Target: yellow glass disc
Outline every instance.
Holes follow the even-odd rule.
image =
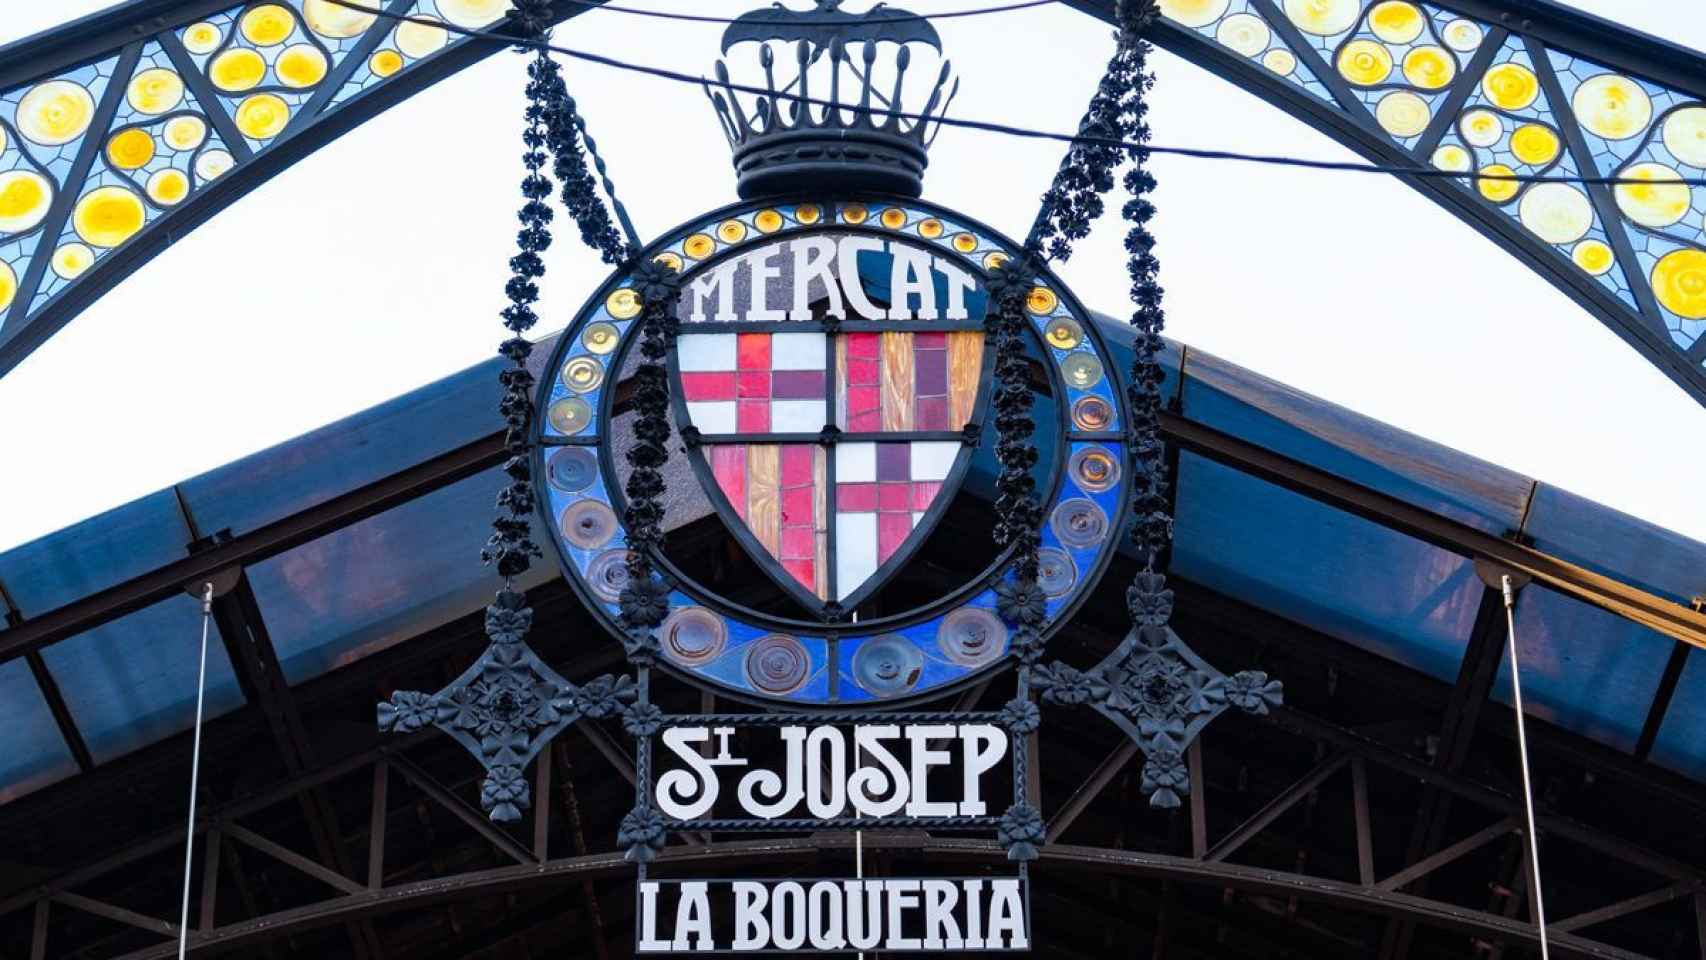
[[[448,43],[448,32],[442,25],[411,21],[404,21],[398,24],[395,33],[395,41],[398,49],[405,55],[411,58],[421,58],[437,51]]]
[[[1637,82],[1627,77],[1613,74],[1601,74],[1581,83],[1572,98],[1572,108],[1579,122],[1592,133],[1609,140],[1622,140],[1638,135],[1646,129],[1652,117],[1652,100]]]
[[[375,75],[382,78],[391,76],[403,67],[403,59],[397,51],[390,49],[384,49],[374,53],[369,62],[369,69]]]
[[[1519,160],[1528,165],[1539,167],[1551,162],[1560,152],[1561,145],[1558,135],[1544,124],[1529,123],[1521,126],[1512,134],[1510,145],[1511,152]]]
[[[294,18],[289,10],[277,4],[266,4],[249,9],[242,17],[239,25],[243,36],[252,44],[261,47],[277,45],[289,37],[295,28]]]
[[[841,213],[843,221],[850,224],[861,224],[868,218],[869,213],[865,205],[857,203],[850,203],[843,206]]]
[[[204,181],[215,179],[231,169],[235,163],[234,159],[230,153],[224,150],[210,150],[200,155],[196,160],[194,170],[197,177]]]
[[[1058,304],[1058,297],[1048,288],[1038,286],[1032,288],[1027,297],[1026,304],[1028,311],[1040,316],[1050,314]]]
[[[162,206],[172,206],[182,201],[188,195],[190,188],[189,178],[183,171],[173,168],[167,168],[158,171],[150,177],[146,184],[146,189],[150,198]]]
[[[51,263],[52,268],[57,275],[64,279],[74,279],[92,266],[95,258],[93,251],[85,244],[77,242],[70,242],[61,246],[54,252]]]
[[[1382,128],[1395,137],[1405,138],[1418,135],[1425,130],[1431,118],[1431,112],[1427,103],[1419,96],[1408,91],[1396,91],[1381,98],[1376,109],[1376,118]]]
[[[186,28],[182,36],[182,42],[188,51],[195,54],[207,54],[217,48],[223,38],[220,28],[211,23],[203,21],[193,24]]]
[[[1586,235],[1593,223],[1592,205],[1584,192],[1570,185],[1562,183],[1534,183],[1524,194],[1519,207],[1519,217],[1524,226],[1541,239],[1552,244],[1573,243]]]
[[[747,232],[747,227],[745,223],[737,219],[724,220],[718,225],[717,230],[718,237],[726,243],[737,243],[745,239]]]
[[[1386,0],[1373,7],[1369,14],[1368,25],[1375,35],[1388,43],[1407,44],[1419,37],[1425,25],[1423,14],[1414,4],[1400,0]]]
[[[1692,106],[1677,110],[1669,115],[1664,123],[1662,137],[1666,149],[1678,160],[1696,167],[1706,168],[1706,107]]]
[[[377,15],[343,6],[328,0],[305,0],[302,7],[304,18],[310,29],[322,36],[334,39],[346,39],[362,33],[377,20]]]
[[[201,117],[185,115],[173,118],[166,123],[163,130],[163,139],[170,148],[177,151],[192,150],[200,146],[206,137],[207,129],[206,123]]]
[[[47,178],[32,170],[19,169],[0,173],[0,233],[18,233],[33,228],[45,218],[53,198],[53,185]]]
[[[817,204],[800,204],[795,211],[795,220],[802,225],[809,225],[817,222],[821,216],[821,210]]]
[[[1441,47],[1428,45],[1415,48],[1405,55],[1403,62],[1403,72],[1408,81],[1418,87],[1429,90],[1440,89],[1449,84],[1455,75],[1457,67],[1456,59]]]
[[[1477,187],[1483,196],[1496,203],[1504,203],[1516,196],[1522,185],[1520,181],[1500,179],[1477,179]],[[1515,174],[1511,168],[1503,164],[1490,164],[1480,169],[1481,173],[1497,177],[1507,177]]]
[[[266,62],[256,51],[245,48],[230,48],[214,58],[209,67],[209,78],[215,86],[224,91],[239,92],[253,88],[261,82],[266,72]]]
[[[711,254],[716,248],[716,243],[711,237],[702,233],[689,236],[684,242],[683,250],[686,255],[695,260],[702,259]]]
[[[1662,306],[1682,317],[1693,320],[1706,319],[1706,252],[1692,249],[1680,249],[1661,258],[1652,271],[1652,284],[1654,292]]]
[[[922,221],[918,224],[918,231],[920,235],[928,239],[940,238],[946,229],[939,219],[930,218]]]
[[[1460,123],[1461,134],[1471,145],[1479,147],[1489,147],[1497,143],[1503,135],[1503,119],[1489,110],[1472,110],[1463,114]]]
[[[777,232],[784,224],[784,219],[778,211],[771,209],[766,209],[757,213],[754,218],[755,226],[762,232],[767,234]]]
[[[892,207],[884,210],[880,216],[880,221],[884,227],[893,230],[897,230],[905,226],[907,219],[905,211]]]
[[[1304,32],[1321,36],[1330,36],[1341,33],[1351,28],[1356,21],[1360,10],[1359,0],[1286,0],[1284,7],[1287,17]]]
[[[1162,14],[1168,18],[1188,27],[1201,27],[1210,24],[1224,14],[1229,4],[1229,0],[1160,0],[1159,7]]]
[[[22,136],[45,147],[66,144],[84,133],[92,121],[94,102],[90,94],[82,85],[67,80],[53,80],[39,84],[28,91],[19,102],[16,113],[16,125]]]
[[[643,308],[643,304],[637,292],[631,288],[621,288],[608,295],[605,307],[612,317],[619,319],[629,319],[638,315]]]
[[[113,166],[123,170],[135,170],[144,166],[154,157],[155,147],[153,138],[146,130],[138,128],[129,128],[118,133],[109,139],[106,148],[107,159]]]
[[[581,339],[584,346],[593,354],[604,355],[613,351],[619,343],[620,338],[618,330],[613,324],[598,322],[589,325],[583,332]]]
[[[681,258],[673,252],[665,251],[654,256],[653,261],[665,265],[679,273],[683,268],[683,262]]]
[[[1222,44],[1246,57],[1254,57],[1267,49],[1271,38],[1271,32],[1267,24],[1257,16],[1247,13],[1239,13],[1228,17],[1221,22],[1216,32],[1216,39]]]
[[[1607,244],[1597,239],[1589,239],[1577,244],[1572,253],[1572,258],[1576,265],[1591,275],[1602,275],[1610,270],[1614,260],[1613,252]]]
[[[440,14],[455,25],[468,28],[483,27],[492,23],[507,13],[511,8],[510,0],[438,0],[437,4]]]
[[[0,153],[4,152],[8,145],[8,135],[4,127],[0,127]]]
[[[183,81],[175,71],[162,68],[149,68],[138,73],[130,82],[127,89],[127,99],[133,108],[144,114],[156,115],[168,112],[182,101],[184,89]]]
[[[274,69],[280,80],[287,86],[298,89],[311,87],[323,80],[328,71],[328,61],[318,47],[308,43],[301,43],[289,47],[280,54],[274,65]]]
[[[1083,331],[1079,324],[1069,317],[1058,317],[1051,320],[1044,331],[1044,339],[1053,347],[1064,350],[1069,350],[1077,346],[1083,340]]]
[[[1539,92],[1538,79],[1532,70],[1518,63],[1508,62],[1489,68],[1482,81],[1483,92],[1495,106],[1508,110],[1523,109],[1533,103]]]
[[[586,394],[596,390],[604,379],[604,369],[601,363],[592,357],[585,355],[572,358],[566,362],[561,373],[561,378],[566,387],[577,393]]]
[[[969,233],[961,233],[955,235],[952,241],[953,248],[962,253],[970,253],[975,251],[979,245],[976,237]]]
[[[1615,200],[1623,214],[1636,223],[1648,227],[1664,227],[1679,222],[1688,211],[1691,201],[1690,189],[1686,184],[1671,182],[1681,179],[1678,172],[1662,164],[1642,162],[1620,173],[1621,178],[1649,181],[1641,184],[1620,184],[1614,187]]]
[[[17,279],[12,267],[6,263],[0,260],[0,310],[4,310],[12,304],[17,292]]]
[[[290,117],[290,108],[282,98],[274,94],[264,93],[248,97],[238,106],[235,116],[236,125],[246,136],[258,140],[270,139],[283,130]]]
[[[1276,48],[1267,52],[1263,58],[1263,65],[1271,71],[1282,76],[1288,76],[1296,69],[1297,63],[1296,57],[1288,50]]]
[[[1456,51],[1467,52],[1476,49],[1483,39],[1483,33],[1480,27],[1472,21],[1464,19],[1456,19],[1447,24],[1442,32],[1446,44]]]
[[[1342,48],[1337,59],[1337,69],[1349,82],[1363,86],[1370,86],[1382,82],[1390,75],[1393,65],[1392,55],[1384,45],[1366,39],[1352,40]]]
[[[1444,144],[1437,148],[1432,157],[1432,163],[1438,169],[1457,172],[1465,172],[1471,169],[1472,159],[1467,150],[1457,144]]]
[[[1009,258],[1006,254],[999,251],[995,251],[986,255],[983,260],[983,266],[985,270],[994,270],[999,268],[1008,262]]]
[[[114,186],[102,186],[91,191],[78,201],[73,213],[73,227],[82,240],[94,247],[109,248],[119,246],[143,227],[145,216],[143,201],[132,190]]]

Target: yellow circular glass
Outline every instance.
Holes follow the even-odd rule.
[[[33,228],[45,218],[53,199],[53,185],[48,179],[35,171],[19,169],[0,173],[0,233],[18,233]]]
[[[324,54],[312,44],[295,44],[281,52],[274,65],[274,70],[285,85],[299,89],[311,87],[323,80],[328,71],[328,63]]]
[[[1353,84],[1369,86],[1383,82],[1390,75],[1393,65],[1392,55],[1384,45],[1366,39],[1352,40],[1342,48],[1337,59],[1337,68],[1341,75]]]
[[[509,12],[512,0],[436,0],[440,14],[457,26],[468,28],[484,27],[494,22]]]
[[[39,84],[29,90],[18,103],[15,121],[19,131],[26,139],[43,146],[58,146],[75,139],[87,130],[93,118],[94,102],[86,87],[70,81],[54,80]]]
[[[1591,275],[1603,275],[1611,269],[1614,259],[1613,250],[1605,243],[1596,239],[1589,239],[1577,244],[1572,253],[1572,258],[1576,265]]]
[[[265,76],[267,65],[258,52],[246,48],[234,48],[226,50],[215,57],[209,67],[209,78],[217,88],[224,91],[239,92],[256,87]]]
[[[78,201],[73,213],[73,227],[79,237],[93,247],[110,248],[120,245],[141,229],[146,218],[142,199],[129,189],[113,186],[102,186],[91,191]]]
[[[1103,376],[1103,368],[1099,360],[1093,355],[1087,352],[1077,352],[1067,355],[1061,362],[1060,369],[1068,385],[1080,389],[1085,389],[1099,382]]]
[[[1510,144],[1511,153],[1520,161],[1531,166],[1540,167],[1549,163],[1559,155],[1561,144],[1558,135],[1551,129],[1543,124],[1529,123],[1521,126],[1513,132]]]
[[[242,35],[251,43],[260,47],[274,46],[282,42],[295,30],[294,18],[289,10],[277,4],[266,4],[249,9],[242,17],[239,24]]]
[[[905,226],[907,219],[906,213],[898,208],[891,207],[884,210],[880,216],[880,221],[883,226],[892,230],[897,230]]]
[[[1407,44],[1419,37],[1425,25],[1423,14],[1415,5],[1404,0],[1385,0],[1373,7],[1368,16],[1368,26],[1376,36],[1389,43]]]
[[[850,203],[843,206],[841,211],[842,221],[851,224],[861,224],[869,217],[869,211],[865,205],[857,203]]]
[[[127,99],[131,106],[139,112],[150,115],[157,115],[170,111],[183,100],[184,83],[176,72],[162,68],[150,68],[140,72],[132,78],[127,88]]]
[[[185,115],[173,118],[166,123],[163,130],[163,138],[166,144],[175,151],[192,150],[200,146],[206,137],[207,124],[201,117]]]
[[[258,140],[270,139],[282,131],[290,119],[290,110],[284,99],[274,94],[265,93],[249,96],[239,104],[235,114],[236,125],[245,136]]]
[[[1224,14],[1229,4],[1229,0],[1160,0],[1159,9],[1164,16],[1185,26],[1194,28],[1208,25]]]
[[[187,197],[190,187],[188,176],[183,171],[173,168],[167,168],[158,171],[150,177],[146,184],[147,193],[153,201],[163,206],[173,206]]]
[[[1514,198],[1521,188],[1521,182],[1507,179],[1477,179],[1477,188],[1484,197],[1496,203],[1505,203]],[[1512,168],[1503,164],[1491,164],[1481,168],[1481,173],[1495,177],[1508,177],[1514,174]]]
[[[760,231],[767,234],[774,233],[783,227],[785,221],[783,217],[777,210],[767,209],[757,213],[754,218],[754,224]]]
[[[747,227],[745,223],[737,219],[730,219],[722,222],[717,228],[717,236],[726,243],[737,243],[743,240],[747,234]]]
[[[660,253],[653,257],[654,262],[666,265],[677,272],[680,272],[683,268],[684,264],[681,257],[672,252],[666,251]]]
[[[1442,170],[1457,172],[1465,172],[1471,169],[1472,159],[1467,150],[1457,144],[1445,144],[1436,149],[1432,157],[1432,162],[1435,167]]]
[[[15,273],[9,264],[0,260],[0,310],[4,310],[12,304],[17,292],[17,281]]]
[[[1431,111],[1425,100],[1410,91],[1395,91],[1384,96],[1379,102],[1376,109],[1376,118],[1382,128],[1395,137],[1405,138],[1418,135],[1425,130],[1431,118]]]
[[[395,31],[395,42],[401,53],[411,58],[422,58],[442,49],[448,43],[448,32],[445,27],[437,23],[428,23],[409,19],[398,24]]]
[[[1464,19],[1456,19],[1447,24],[1442,32],[1445,43],[1454,50],[1461,52],[1468,52],[1478,48],[1483,38],[1481,27],[1472,21]]]
[[[989,253],[985,256],[982,262],[985,270],[994,270],[999,268],[1008,262],[1009,258],[1005,253],[998,251]]]
[[[1526,108],[1534,102],[1539,93],[1538,79],[1532,70],[1516,62],[1505,62],[1489,69],[1483,78],[1482,85],[1483,93],[1497,107],[1508,110],[1516,110]]]
[[[1045,287],[1033,287],[1027,296],[1026,304],[1028,311],[1040,316],[1050,314],[1058,304],[1058,298],[1052,291]]]
[[[602,383],[604,376],[604,368],[598,360],[588,356],[578,356],[567,361],[562,369],[561,378],[565,386],[576,393],[585,394],[593,392]]]
[[[1667,117],[1663,126],[1662,139],[1666,148],[1677,160],[1699,168],[1706,168],[1706,107],[1692,106],[1676,110]]]
[[[211,23],[203,21],[193,24],[186,28],[182,36],[182,42],[188,51],[195,54],[207,54],[217,48],[223,38],[223,34],[220,28]]]
[[[75,279],[92,266],[95,258],[93,251],[86,244],[71,242],[61,246],[54,252],[51,263],[52,268],[57,275],[64,279]]]
[[[610,354],[618,345],[620,337],[618,329],[612,323],[596,322],[588,326],[583,332],[581,338],[582,343],[590,353],[600,355]]]
[[[1295,71],[1297,64],[1296,56],[1288,50],[1276,48],[1267,52],[1263,58],[1263,65],[1271,71],[1282,76],[1288,76]]]
[[[197,157],[194,168],[196,176],[203,181],[213,180],[222,175],[233,167],[235,163],[234,159],[230,153],[224,150],[210,150]]]
[[[938,239],[945,233],[945,227],[939,219],[930,218],[922,221],[918,224],[918,233],[928,239]]]
[[[952,241],[952,245],[954,249],[962,253],[972,253],[977,249],[979,244],[977,238],[973,235],[969,233],[960,233],[955,235]]]
[[[1320,36],[1330,36],[1344,32],[1354,25],[1360,12],[1360,0],[1286,0],[1284,7],[1287,17],[1304,32]]]
[[[1584,81],[1572,96],[1572,111],[1585,129],[1607,140],[1629,139],[1643,132],[1652,119],[1652,99],[1637,82],[1625,76],[1613,74],[1602,74]]]
[[[347,39],[361,34],[377,20],[377,14],[350,8],[328,0],[304,0],[302,11],[309,28],[319,35],[334,39]]]
[[[1267,49],[1271,38],[1271,32],[1264,21],[1250,13],[1239,13],[1228,17],[1222,21],[1216,31],[1216,38],[1221,44],[1246,57],[1254,57]]]
[[[1656,228],[1672,225],[1683,219],[1691,204],[1691,192],[1687,185],[1677,182],[1681,177],[1676,170],[1659,163],[1642,163],[1629,168],[1620,174],[1620,178],[1648,181],[1643,183],[1617,185],[1614,189],[1615,200],[1623,214],[1639,225]]]
[[[115,167],[122,170],[135,170],[144,166],[154,157],[155,147],[153,138],[146,130],[138,128],[129,128],[112,136],[107,143],[106,150],[107,159]]]
[[[1693,249],[1680,249],[1662,257],[1651,272],[1654,292],[1662,306],[1683,318],[1693,320],[1706,319],[1706,252]]]
[[[402,56],[394,49],[382,49],[373,54],[369,62],[369,70],[375,75],[382,78],[392,76],[401,69],[404,63]]]
[[[690,236],[684,241],[683,250],[686,256],[696,260],[704,258],[716,250],[716,242],[708,234],[698,233]]]
[[[1573,243],[1586,235],[1592,226],[1594,218],[1592,206],[1586,194],[1571,185],[1560,183],[1534,183],[1524,194],[1519,206],[1519,218],[1524,226],[1545,242],[1559,245]]]
[[[801,204],[796,207],[794,218],[797,222],[803,225],[809,225],[817,222],[821,216],[821,208],[815,204]]]
[[[1404,77],[1412,84],[1423,89],[1434,90],[1447,86],[1455,75],[1457,67],[1456,59],[1443,48],[1429,45],[1415,48],[1405,55],[1403,62]]]
[[[566,397],[555,402],[548,408],[547,415],[548,423],[561,434],[570,435],[579,433],[591,423],[592,411],[588,403],[579,397]]]
[[[1497,143],[1503,135],[1503,119],[1491,111],[1478,109],[1465,112],[1460,121],[1460,129],[1463,136],[1471,145],[1479,147],[1489,147]]]
[[[1069,350],[1079,345],[1083,339],[1083,331],[1079,324],[1069,317],[1059,317],[1051,320],[1045,329],[1044,338],[1050,346],[1063,350]]]
[[[606,308],[610,315],[617,319],[629,319],[638,315],[643,308],[643,304],[637,292],[632,288],[621,288],[608,295],[606,302]]]

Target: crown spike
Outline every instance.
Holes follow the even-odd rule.
[[[874,129],[877,125],[871,106],[875,76],[876,44],[868,42],[863,45],[862,56],[864,68],[861,78],[861,89],[859,111],[853,120],[854,124],[869,127]]]
[[[769,92],[767,97],[768,105],[767,113],[768,119],[765,132],[774,132],[781,121],[780,102],[777,95],[774,72],[775,55],[769,44],[765,42],[760,49],[760,61],[765,73],[766,88]]]
[[[725,63],[720,59],[715,66],[715,71],[718,79],[727,95],[728,104],[738,128],[744,135],[749,136],[754,132],[740,106],[731,82],[729,72]]]
[[[810,43],[802,38],[796,48],[798,66],[799,98],[795,103],[795,126],[806,126],[812,122],[811,105],[809,101],[809,72],[812,59]]]
[[[937,124],[924,143],[926,147],[930,146],[939,135],[943,126],[940,120],[946,116],[949,107],[957,94],[961,81],[956,77],[947,97],[943,102],[940,110],[936,116]]]
[[[901,113],[903,113],[902,98],[904,79],[912,58],[910,48],[902,45],[897,52],[896,63],[896,74],[892,91],[889,101],[889,117],[881,127],[886,130],[899,130],[901,123]]]
[[[840,90],[842,70],[842,62],[845,58],[845,50],[839,38],[831,41],[829,49],[831,74],[830,75],[830,85],[829,106],[825,110],[822,124],[826,126],[833,124],[839,125],[844,122],[841,107]]]

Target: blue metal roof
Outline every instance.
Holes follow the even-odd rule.
[[[1186,451],[1180,461],[1174,570],[1179,576],[1450,683],[1457,675],[1483,588],[1469,559]],[[1562,491],[1376,422],[1188,348],[1172,347],[1166,357],[1170,391],[1188,419],[1494,535],[1522,534],[1542,551],[1683,604],[1702,586],[1706,546]],[[185,557],[194,532],[249,531],[491,435],[498,395],[495,360],[0,555],[0,579],[25,620]],[[480,608],[496,584],[475,562],[500,477],[491,469],[249,566],[248,574],[288,681],[300,683]],[[188,728],[193,708],[199,617],[196,600],[182,595],[45,648],[42,656],[98,764]],[[1529,713],[1621,751],[1631,751],[1675,641],[1633,622],[1546,589],[1529,589],[1517,606]],[[0,804],[76,773],[77,767],[25,661],[0,662]],[[1687,665],[1650,759],[1675,771],[1705,781],[1706,657],[1695,654]],[[209,715],[237,709],[244,702],[222,648],[210,647]],[[1102,321],[1114,351],[1129,358],[1131,336],[1122,323]],[[548,562],[528,586],[558,575]]]

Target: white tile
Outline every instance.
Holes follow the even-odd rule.
[[[911,443],[911,472],[913,481],[942,481],[948,476],[962,447],[961,443],[954,441],[919,441]]]
[[[806,333],[777,333],[772,335],[771,346],[771,370],[820,370],[826,368],[826,347],[825,334],[818,332]]]
[[[686,404],[691,422],[702,434],[722,434],[735,433],[737,421],[735,401],[712,401],[690,402]]]
[[[876,478],[875,454],[876,444],[869,442],[844,443],[835,445],[836,457],[836,482],[874,482]]]
[[[925,514],[922,512],[915,511],[911,513],[913,527],[915,530],[922,521]]]
[[[737,334],[688,334],[677,337],[677,356],[680,369],[685,372],[711,372],[732,371],[736,369],[736,356]]]
[[[826,425],[826,403],[822,400],[779,400],[771,402],[771,433],[818,433]]]
[[[844,599],[859,588],[877,570],[877,515],[873,513],[838,513],[836,519],[836,562],[838,599]]]

